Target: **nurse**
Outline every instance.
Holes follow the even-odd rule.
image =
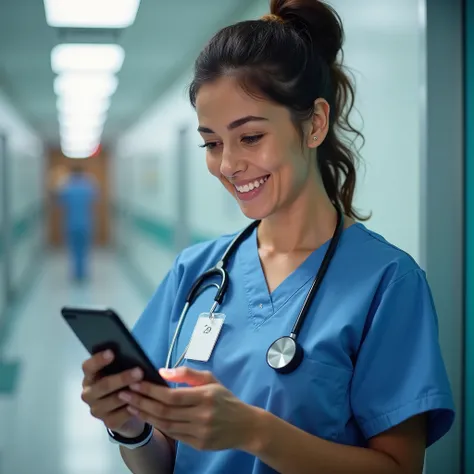
[[[106,352],[84,362],[83,400],[89,405],[93,416],[103,420],[130,470],[135,473],[220,474],[304,474],[422,474],[425,450],[448,432],[454,420],[453,400],[439,345],[437,318],[426,276],[412,258],[361,223],[362,218],[353,207],[357,155],[341,134],[355,131],[347,121],[354,91],[339,62],[344,33],[338,16],[330,7],[316,0],[272,0],[271,14],[261,19],[242,22],[217,32],[197,59],[189,97],[197,112],[208,169],[234,197],[247,217],[262,221],[240,244],[228,261],[229,288],[214,320],[223,325],[214,346],[194,349],[175,370],[161,370],[171,389],[143,382],[140,370],[100,379],[96,373],[111,361]],[[198,276],[217,263],[235,235],[229,235],[185,249],[178,257],[134,328],[134,334],[158,368],[163,368],[189,290]],[[300,365],[291,373],[281,374],[267,364],[267,349],[276,339],[289,334],[332,240],[338,219],[337,207],[344,211],[343,230],[336,250],[297,338],[305,353]],[[217,289],[212,285],[204,288],[190,307],[171,355],[172,368],[185,352],[198,321],[205,321]]]
[[[93,231],[94,212],[93,206],[97,198],[98,191],[95,183],[92,178],[88,177],[80,166],[76,166],[72,168],[71,176],[60,188],[58,194],[58,200],[64,211],[64,220],[63,225],[65,238],[70,257],[71,265],[71,273],[74,280],[79,281],[85,280],[88,276],[88,263]]]

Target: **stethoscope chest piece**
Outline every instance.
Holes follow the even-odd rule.
[[[273,369],[282,374],[288,374],[295,370],[300,364],[303,358],[304,351],[295,339],[290,336],[283,336],[274,342],[268,349],[266,358],[269,366]]]

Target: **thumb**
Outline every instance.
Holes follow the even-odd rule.
[[[210,384],[217,383],[217,381],[210,371],[199,371],[183,366],[176,369],[160,369],[160,375],[168,381],[176,383],[185,383],[192,386],[197,386]]]

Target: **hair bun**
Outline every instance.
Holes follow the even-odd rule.
[[[317,0],[271,0],[270,9],[271,14],[275,15],[283,19],[285,23],[289,24],[294,26],[300,34],[308,34],[314,48],[326,61],[330,65],[334,64],[338,54],[342,47],[344,39],[343,29],[341,20],[339,16],[333,8],[324,2]]]

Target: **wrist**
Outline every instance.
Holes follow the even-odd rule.
[[[265,446],[268,441],[269,432],[270,432],[268,427],[271,420],[271,414],[265,410],[257,407],[252,406],[248,424],[247,425],[246,435],[243,448],[244,451],[256,457],[260,457],[260,454],[265,450]]]
[[[127,436],[123,436],[117,432],[107,429],[109,435],[109,439],[112,443],[121,445],[129,449],[134,449],[139,448],[148,444],[151,440],[153,438],[154,430],[153,426],[145,423],[143,431],[137,436],[133,437]]]
[[[125,424],[120,430],[111,430],[114,432],[125,438],[134,438],[140,435],[144,431],[145,427],[145,422],[138,419],[132,419]]]

